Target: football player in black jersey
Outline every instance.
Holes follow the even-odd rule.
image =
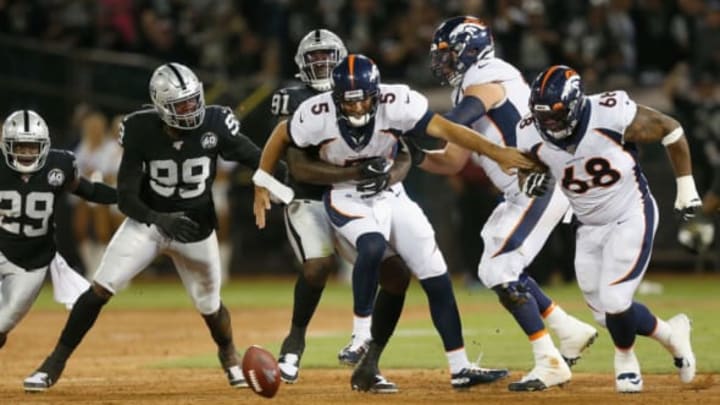
[[[324,167],[321,181],[316,184],[298,181],[290,177],[296,198],[285,207],[285,221],[288,238],[298,259],[303,265],[302,273],[298,275],[294,291],[293,312],[290,331],[281,346],[279,357],[281,377],[286,383],[296,383],[299,373],[299,365],[305,346],[306,329],[316,309],[329,275],[337,266],[336,262],[333,231],[322,202],[322,195],[327,189],[326,175],[332,170],[337,176],[355,179],[363,176],[361,166],[349,168]],[[304,84],[280,89],[272,96],[271,113],[279,119],[278,126],[266,143],[263,155],[266,159],[271,153],[278,158],[288,148],[300,151],[291,145],[278,145],[276,133],[286,124],[285,120],[305,100],[317,94],[331,90],[331,72],[335,65],[348,54],[341,39],[329,30],[317,29],[311,31],[300,41],[295,58],[299,71],[298,76]],[[352,366],[358,362],[367,349],[367,342],[370,337],[370,307],[366,314],[355,315],[353,321],[353,336],[349,344],[338,353],[340,363]],[[389,183],[402,180],[411,166],[408,153],[400,153],[391,172],[378,176],[369,173],[370,178],[366,184],[369,194],[385,188]],[[394,284],[403,295],[409,279],[409,272],[399,256],[395,255],[384,260],[383,269],[391,269],[393,277],[383,277],[382,284],[391,290]],[[259,228],[265,227],[265,204],[255,206],[256,220]],[[300,168],[306,177],[311,178],[314,168],[311,163]],[[267,190],[257,187],[255,192],[265,194]],[[256,204],[264,200],[256,198]],[[311,155],[318,151],[308,150]],[[274,167],[275,158],[269,166]]]
[[[4,346],[8,334],[27,313],[38,296],[49,267],[55,275],[66,271],[72,272],[57,251],[54,238],[55,234],[54,215],[55,203],[64,192],[70,192],[89,201],[105,204],[114,204],[118,200],[115,189],[102,183],[92,183],[77,174],[75,156],[70,152],[51,149],[48,126],[40,115],[31,110],[21,110],[11,113],[4,123],[2,140],[0,147],[6,164],[0,164],[0,347]],[[67,291],[72,296],[64,303],[71,304],[80,292]],[[78,279],[78,286],[88,285],[80,275],[70,274]],[[61,286],[55,285],[56,291]]]
[[[248,386],[242,375],[233,341],[230,315],[220,298],[221,269],[216,234],[217,222],[211,190],[216,170],[216,161],[219,156],[256,168],[259,162],[260,149],[240,131],[240,124],[230,108],[205,105],[202,84],[188,67],[175,63],[168,63],[157,68],[150,79],[149,89],[154,108],[138,111],[125,116],[120,133],[124,149],[118,176],[118,202],[120,210],[128,217],[116,232],[107,248],[92,285],[77,301],[54,350],[38,369],[24,381],[25,391],[44,391],[57,382],[68,358],[94,323],[101,309],[110,298],[153,261],[158,254],[166,254],[171,258],[196,308],[202,315],[218,348],[218,357],[232,387]]]

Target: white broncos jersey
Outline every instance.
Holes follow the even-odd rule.
[[[624,141],[624,132],[634,119],[638,107],[623,90],[588,96],[579,118],[576,133],[572,139],[565,141],[544,141],[533,145],[526,143],[520,145],[520,149],[533,151],[546,164],[568,198],[572,208],[581,223],[589,225],[600,225],[622,220],[628,216],[636,215],[637,210],[652,206],[653,199],[646,179],[638,163],[636,144]],[[539,134],[531,118],[527,117],[518,124],[518,138],[522,140],[531,139]]]
[[[428,102],[424,96],[405,85],[381,85],[378,105],[372,128],[363,139],[349,139],[350,135],[347,131],[342,131],[338,122],[338,114],[330,92],[322,93],[306,100],[299,106],[289,122],[288,130],[292,141],[300,148],[318,146],[320,159],[338,166],[349,166],[374,157],[383,157],[394,159],[398,149],[398,136],[414,128],[422,120],[427,121],[429,117]],[[355,182],[344,182],[333,185],[334,189],[356,188]]]
[[[470,86],[491,83],[501,84],[505,88],[506,97],[495,106],[491,107],[484,116],[471,125],[473,129],[484,135],[491,141],[499,145],[517,147],[517,140],[516,125],[522,118],[529,113],[528,102],[531,90],[519,71],[512,65],[500,59],[494,58],[489,60],[480,60],[473,64],[465,73],[461,85],[452,92],[453,105],[457,105],[462,100],[464,91]],[[505,174],[496,162],[486,156],[474,153],[473,158],[484,170],[495,186],[504,193],[507,199],[526,198],[520,193],[516,176]],[[535,136],[532,143],[540,142],[541,138]]]

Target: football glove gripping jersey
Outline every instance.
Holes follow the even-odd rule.
[[[539,197],[544,195],[552,185],[552,176],[547,172],[531,172],[526,177],[522,185],[522,191],[529,197]]]

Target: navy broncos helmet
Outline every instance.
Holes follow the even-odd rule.
[[[374,62],[366,56],[358,54],[351,54],[344,58],[332,71],[333,89],[333,98],[337,108],[339,119],[344,119],[351,127],[361,127],[370,123],[377,110],[380,87],[380,73]]]
[[[470,16],[459,16],[447,19],[440,24],[435,31],[430,51],[431,63],[431,68],[434,76],[440,79],[442,84],[449,84],[454,87],[460,85],[463,75],[472,64],[478,60],[494,58],[494,43],[490,29],[478,18]]]
[[[577,72],[568,66],[554,65],[539,74],[531,85],[531,93],[529,101],[529,105],[535,126],[543,136],[551,140],[560,140],[572,135],[578,123],[582,107],[585,101],[585,97],[581,78]]]

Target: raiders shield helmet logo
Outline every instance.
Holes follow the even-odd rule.
[[[207,132],[202,135],[201,140],[201,145],[203,149],[207,150],[215,148],[217,146],[217,142],[218,140],[216,134],[215,134],[211,132]]]
[[[49,186],[57,187],[63,184],[63,183],[65,179],[65,175],[64,173],[61,169],[55,168],[48,172],[47,178]]]

